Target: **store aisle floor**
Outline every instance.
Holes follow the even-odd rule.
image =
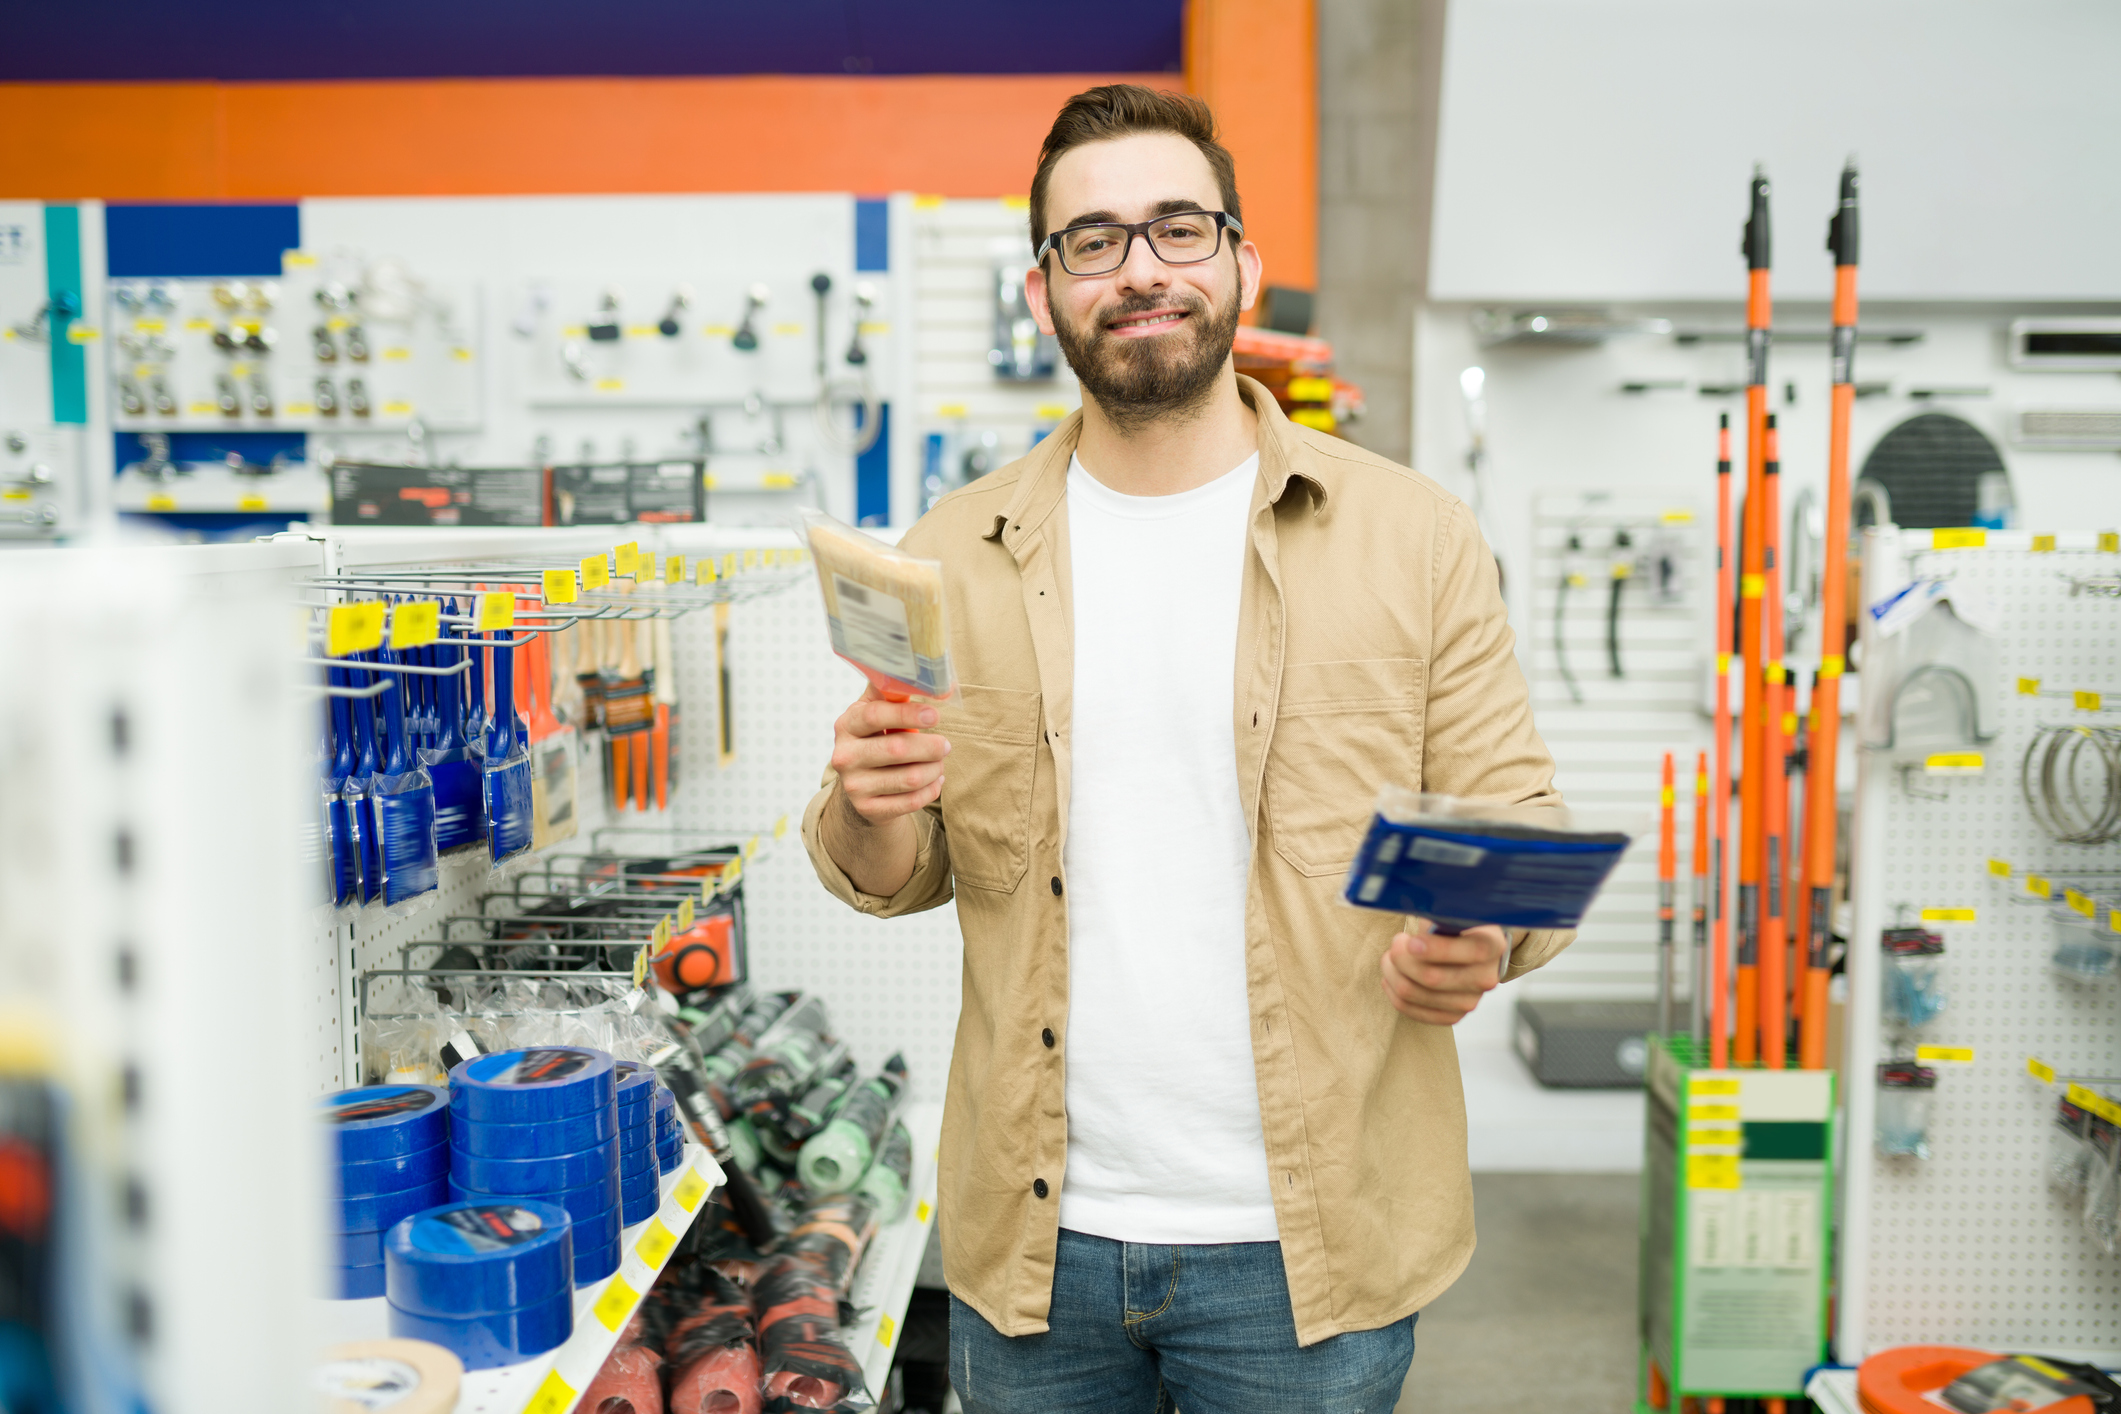
[[[1567,1394],[1561,1402],[1577,1414],[1624,1414],[1633,1405],[1636,1326],[1638,1177],[1621,1174],[1474,1173],[1479,1246],[1466,1273],[1417,1322],[1416,1355],[1395,1414],[1521,1414],[1531,1385]]]

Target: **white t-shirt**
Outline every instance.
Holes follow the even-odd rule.
[[[1073,587],[1072,776],[1066,849],[1070,1004],[1065,1042],[1068,1151],[1059,1215],[1062,1227],[1117,1240],[1156,1243],[1226,1243],[1277,1240],[1252,1053],[1245,956],[1245,906],[1250,845],[1238,790],[1233,725],[1234,678],[1247,518],[1258,466],[1257,455],[1211,483],[1173,496],[1137,497],[1115,493],[1071,460],[1067,489]]]

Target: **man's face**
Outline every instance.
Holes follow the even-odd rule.
[[[1259,286],[1260,262],[1256,248],[1226,232],[1216,256],[1204,262],[1167,266],[1143,239],[1135,238],[1120,269],[1097,276],[1074,276],[1064,269],[1056,252],[1026,278],[1027,299],[1043,331],[1053,333],[1085,389],[1114,421],[1138,426],[1201,404],[1228,363],[1239,312],[1250,307]],[[1220,191],[1206,159],[1192,143],[1175,134],[1135,134],[1074,148],[1059,160],[1050,176],[1045,207],[1048,232],[1095,222],[1137,223],[1181,210],[1220,210]]]

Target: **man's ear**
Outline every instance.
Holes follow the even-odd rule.
[[[1251,310],[1262,287],[1263,261],[1257,246],[1248,239],[1239,244],[1235,252],[1238,269],[1240,304],[1240,310]]]
[[[1053,336],[1055,332],[1045,271],[1042,264],[1028,269],[1024,276],[1024,289],[1026,302],[1042,335]]]

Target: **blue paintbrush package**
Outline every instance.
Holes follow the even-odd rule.
[[[485,812],[491,861],[496,866],[532,847],[534,832],[531,757],[518,732],[513,700],[513,646],[497,646],[492,651],[493,703],[486,730],[483,768]],[[496,635],[497,640],[506,640],[506,633]]]
[[[432,780],[436,804],[437,847],[441,853],[479,846],[486,840],[481,769],[466,732],[465,705],[470,671],[430,678],[432,697],[431,744],[420,749],[419,758]],[[437,645],[426,650],[428,665],[447,669],[467,662],[467,650],[460,645]]]
[[[324,850],[328,868],[327,886],[332,904],[341,909],[358,908],[361,902],[359,867],[359,842],[353,827],[353,817],[344,793],[346,779],[353,765],[350,719],[345,698],[330,697],[325,715],[327,733],[321,783],[325,835]]]
[[[393,908],[434,892],[438,886],[436,803],[434,790],[427,772],[415,761],[401,682],[390,680],[382,696],[385,733],[384,764],[371,786],[379,834],[379,847],[384,869],[384,903]]]
[[[1452,931],[1483,924],[1539,929],[1575,928],[1634,837],[1646,826],[1619,813],[1593,815],[1561,808],[1528,807],[1414,792],[1388,785],[1379,793],[1374,815],[1346,880],[1344,899],[1355,906],[1422,917]]]

